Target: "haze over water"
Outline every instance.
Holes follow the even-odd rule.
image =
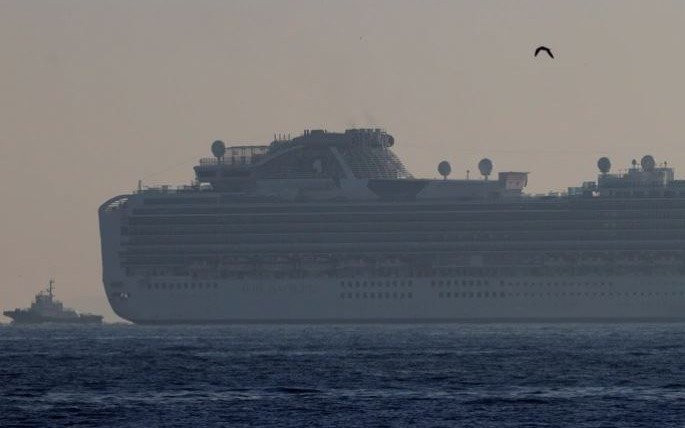
[[[8,0],[0,3],[0,177],[1,186],[0,305],[3,309],[26,305],[51,276],[55,277],[58,297],[78,309],[103,313],[115,321],[102,292],[96,208],[109,197],[133,190],[140,178],[145,184],[188,183],[195,160],[208,154],[209,143],[218,137],[230,142],[265,144],[278,132],[296,134],[305,128],[340,130],[353,126],[381,126],[395,136],[397,153],[417,177],[433,177],[439,160],[450,160],[454,177],[463,177],[484,155],[494,160],[495,170],[531,170],[529,192],[560,190],[594,178],[596,157],[609,155],[616,169],[647,153],[685,172],[683,105],[685,58],[680,52],[685,33],[685,5],[681,2],[500,2],[320,1],[257,2],[81,1],[29,2]],[[555,51],[555,60],[533,59],[532,50],[542,43]]]

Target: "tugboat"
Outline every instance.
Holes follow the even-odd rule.
[[[103,317],[99,315],[89,314],[81,314],[72,309],[64,308],[63,303],[53,297],[54,281],[55,280],[51,279],[47,289],[41,291],[35,295],[35,299],[30,308],[24,309],[17,309],[10,311],[4,311],[3,315],[13,319],[13,324],[65,323],[74,324],[102,324]]]

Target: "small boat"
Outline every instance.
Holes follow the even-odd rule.
[[[30,324],[53,323],[82,324],[102,324],[103,316],[85,313],[79,313],[72,309],[65,308],[61,302],[54,298],[54,280],[51,279],[46,290],[41,291],[35,295],[35,299],[30,308],[12,310],[3,312],[3,315],[13,319],[13,324]]]

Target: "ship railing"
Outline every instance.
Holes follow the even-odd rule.
[[[598,187],[600,190],[603,189],[662,189],[667,187],[667,184],[660,182],[640,182],[632,181],[626,182],[616,181],[610,180],[612,181],[601,181]]]
[[[256,155],[249,157],[245,156],[237,157],[227,157],[223,159],[211,158],[204,158],[200,159],[197,167],[202,168],[207,168],[207,169],[219,167],[237,168],[250,166],[260,160],[264,155]]]
[[[128,196],[118,196],[111,199],[101,206],[100,210],[103,210],[107,212],[113,211],[125,207],[128,201]]]
[[[211,186],[200,184],[193,184],[191,185],[171,186],[165,185],[144,187],[138,190],[134,193],[141,194],[176,194],[195,193],[199,191],[211,191]]]
[[[268,150],[268,146],[239,146],[235,147],[227,147],[224,157],[218,158],[203,158],[199,160],[199,167],[211,168],[219,166],[232,167],[236,167],[247,166],[257,162],[265,156]]]

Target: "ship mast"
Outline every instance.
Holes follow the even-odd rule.
[[[52,278],[49,280],[48,293],[51,299],[53,296],[53,285],[55,281]]]

